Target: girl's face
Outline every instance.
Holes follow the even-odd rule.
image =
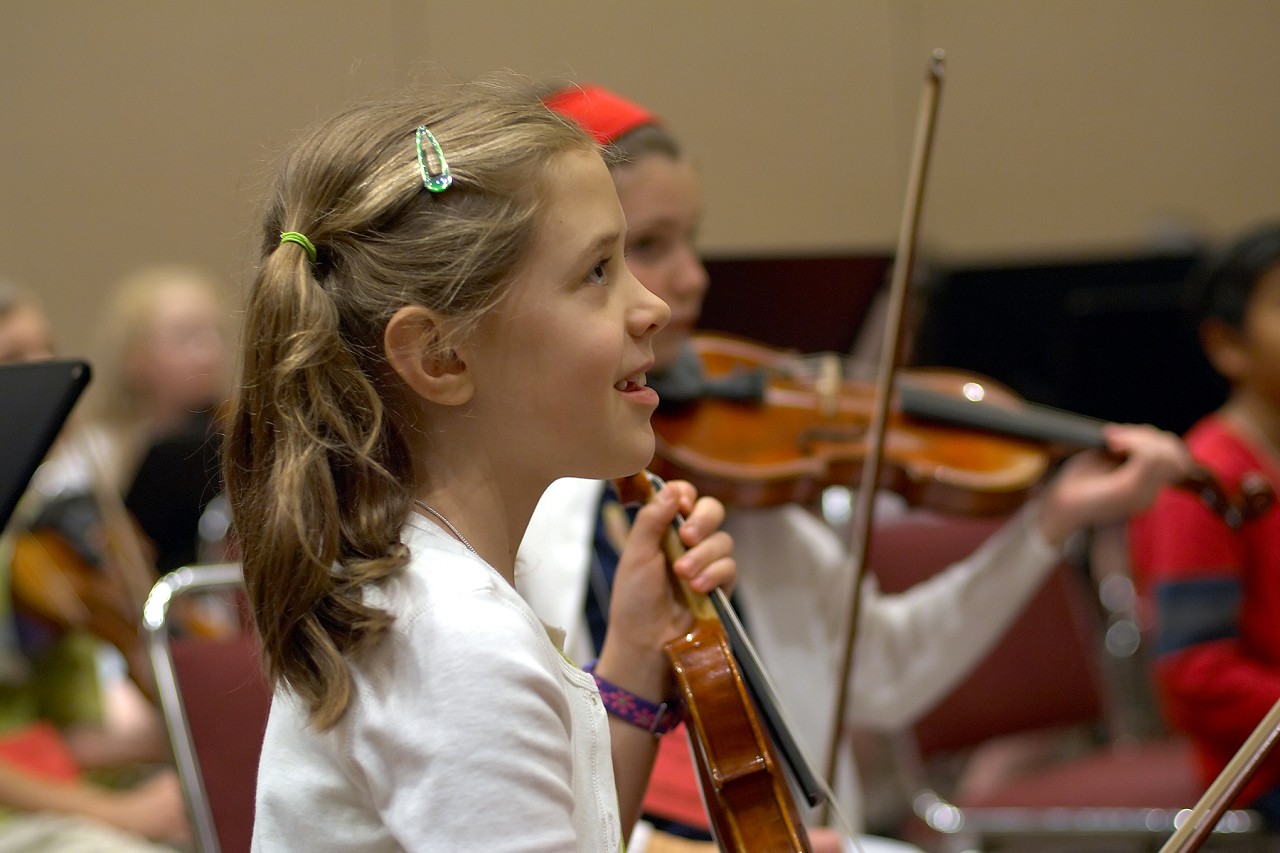
[[[671,321],[654,341],[656,368],[662,370],[673,362],[698,322],[709,278],[697,252],[696,241],[702,207],[699,183],[692,164],[686,157],[677,160],[662,154],[645,154],[634,162],[614,169],[613,177],[627,222],[626,257],[628,266],[644,286],[667,303],[671,310]]]
[[[495,424],[497,441],[488,444],[519,456],[521,465],[536,459],[541,479],[564,477],[609,478],[632,474],[651,462],[655,442],[649,420],[657,404],[656,394],[645,386],[645,374],[653,367],[653,337],[671,316],[666,304],[640,284],[624,262],[625,221],[609,172],[597,152],[574,151],[561,154],[548,165],[544,178],[547,197],[533,249],[504,298],[482,319],[474,337],[460,348],[475,380],[471,404],[476,424]]]
[[[154,413],[164,417],[202,409],[221,400],[224,389],[227,347],[224,329],[224,313],[215,296],[199,283],[176,279],[164,287],[129,353],[127,369],[133,384],[149,403]]]

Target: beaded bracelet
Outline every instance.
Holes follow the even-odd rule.
[[[592,675],[598,687],[605,710],[611,715],[645,730],[656,736],[661,736],[679,725],[684,720],[684,706],[679,700],[660,703],[654,703],[607,681],[594,672],[597,660],[592,660],[582,668]]]

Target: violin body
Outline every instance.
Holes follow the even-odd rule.
[[[83,630],[114,646],[126,661],[130,678],[148,699],[156,700],[154,682],[141,630],[141,610],[150,585],[158,576],[147,566],[137,566],[134,572],[144,575],[131,582],[113,554],[104,555],[103,565],[95,565],[85,558],[60,531],[45,527],[16,534],[10,566],[12,595],[16,608],[58,630]],[[180,630],[197,637],[212,638],[227,636],[235,627],[226,619],[201,611],[198,598],[189,597],[175,603],[173,620]]]
[[[143,645],[137,608],[117,576],[89,563],[56,531],[42,529],[21,533],[15,538],[11,567],[11,580],[15,605],[56,628],[84,630],[114,646],[126,660],[131,679],[149,699],[156,699]]]
[[[694,626],[687,634],[664,645],[685,708],[689,738],[711,827],[721,849],[730,853],[811,853],[808,836],[784,774],[785,769],[757,703],[766,700],[752,693],[736,658],[729,628],[709,596],[695,592],[672,573],[671,578],[694,618]],[[650,500],[655,488],[647,471],[614,482],[623,503]],[[670,565],[684,552],[674,527],[664,532],[663,549]],[[728,602],[719,589],[714,594]]]
[[[838,358],[834,368],[811,369],[816,362],[737,338],[702,334],[691,339],[708,377],[746,370],[768,370],[763,400],[746,402],[707,398],[673,411],[656,413],[652,420],[657,441],[652,469],[661,476],[685,479],[728,504],[755,507],[816,501],[824,487],[858,482],[867,454],[874,386],[844,376]],[[956,370],[901,370],[890,406],[878,483],[914,504],[960,515],[1004,515],[1017,507],[1041,479],[1056,455],[1078,449],[1106,450],[1104,421],[1024,401],[992,380]],[[1271,509],[1275,499],[1274,487],[1258,472],[1245,477],[1237,493],[1229,493],[1204,466],[1197,466],[1175,486],[1194,492],[1233,529]]]
[[[760,719],[753,712],[752,701],[719,622],[700,619],[692,632],[667,644],[665,650],[672,665],[686,710],[694,756],[715,837],[724,851],[810,851],[801,817],[790,794],[776,751]]]
[[[742,339],[718,335],[697,335],[691,340],[708,377],[744,370],[768,370],[764,400],[755,403],[708,398],[674,411],[660,411],[652,418],[658,446],[652,468],[659,476],[690,480],[704,493],[736,506],[767,506],[815,501],[826,486],[856,483],[868,451],[867,438],[875,391],[873,384],[839,376],[825,380],[821,368],[797,371],[798,357]],[[1034,442],[921,421],[893,412],[885,441],[881,485],[903,495],[909,502],[946,511],[980,515],[1004,514],[1020,504],[1047,470],[1051,458],[1043,446]],[[956,371],[905,371],[899,381],[957,397],[968,383],[980,382],[993,400],[1017,401],[1013,395],[990,381]]]

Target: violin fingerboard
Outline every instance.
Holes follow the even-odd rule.
[[[1105,449],[1102,428],[1104,421],[1045,406],[1024,403],[1011,408],[996,404],[915,388],[902,383],[899,392],[902,413],[916,418],[961,427],[979,429],[1014,438],[1065,444],[1087,449]]]

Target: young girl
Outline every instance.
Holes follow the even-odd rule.
[[[215,411],[226,399],[230,356],[227,341],[227,313],[220,282],[199,267],[162,263],[138,269],[119,282],[105,310],[97,352],[92,361],[95,375],[85,402],[85,415],[35,481],[37,488],[54,498],[43,521],[57,528],[96,560],[104,559],[99,521],[106,501],[123,501],[147,541],[147,560],[163,573],[198,560],[198,524],[202,511],[218,491],[218,430],[214,428]]]
[[[268,672],[277,689],[261,758],[255,829],[257,850],[619,850],[632,823],[656,746],[648,722],[605,716],[595,679],[562,656],[559,633],[549,632],[515,590],[515,553],[538,497],[556,477],[623,477],[647,465],[654,448],[649,419],[658,399],[646,386],[654,335],[668,319],[668,309],[630,274],[622,258],[626,221],[595,142],[536,101],[495,84],[471,85],[346,111],[301,139],[284,161],[264,224],[264,258],[245,311],[242,378],[226,446],[225,477]],[[690,514],[681,534],[692,548],[674,567],[701,592],[732,579],[731,541],[718,528],[722,508],[676,483],[640,512],[635,540],[618,569],[622,594],[594,674],[633,704],[659,706],[673,688],[661,644],[688,629],[689,615],[674,600],[657,543],[678,510]]]
[[[1080,454],[1041,493],[970,557],[900,595],[885,595],[870,577],[862,590],[861,615],[846,733],[855,725],[888,731],[909,725],[943,697],[982,658],[1061,559],[1063,543],[1072,532],[1092,524],[1117,520],[1149,502],[1158,486],[1185,474],[1190,460],[1175,436],[1148,427],[1116,426],[1107,433],[1112,449],[1127,457],[1121,465],[1101,454]],[[733,534],[741,582],[734,598],[792,721],[795,734],[818,766],[827,754],[835,706],[836,678],[852,575],[846,544],[805,507],[790,505],[766,509],[732,509],[724,527]],[[673,316],[654,341],[655,362],[650,378],[664,399],[696,398],[708,390],[689,344],[709,282],[695,245],[703,204],[695,165],[655,113],[600,86],[575,86],[551,94],[546,103],[579,123],[607,147],[612,176],[627,219],[626,258],[637,279],[669,304]],[[599,601],[608,601],[608,587],[592,555],[608,549],[595,518],[601,507],[601,484],[568,479],[552,486],[538,509],[521,552],[523,591],[546,621],[569,627],[569,647],[585,656],[593,643],[592,627],[607,620],[594,612]],[[645,814],[654,828],[652,850],[669,843],[687,850],[688,841],[670,841],[658,832],[709,839],[692,768],[675,766],[688,751],[678,733],[666,739]],[[862,825],[861,798],[850,743],[843,745],[836,792],[854,827]],[[815,850],[838,850],[841,841],[826,829],[809,832]],[[901,850],[903,845],[862,837],[866,851]],[[720,387],[716,393],[739,393],[741,389]]]
[[[229,353],[226,341],[227,313],[217,279],[199,268],[174,263],[144,266],[122,279],[113,289],[100,325],[101,336],[92,361],[94,377],[84,402],[33,479],[32,527],[52,529],[92,565],[120,582],[122,613],[140,608],[157,571],[166,572],[197,561],[201,512],[218,491],[218,435],[213,426],[213,408],[226,398]],[[104,731],[95,726],[77,728],[69,737],[81,760],[90,765],[112,765],[123,761],[168,760],[171,751],[158,710],[125,676],[125,665],[135,673],[150,670],[140,643],[121,660],[114,649],[104,647],[99,654],[107,724]]]

